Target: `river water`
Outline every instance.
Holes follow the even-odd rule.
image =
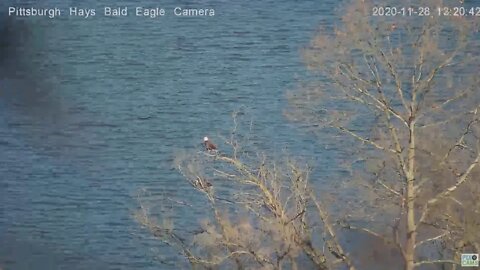
[[[137,3],[106,1],[82,1],[81,8],[96,8],[97,16],[84,19],[65,16],[57,18],[7,18],[8,5],[68,8],[80,4],[76,1],[41,1],[1,1],[0,92],[0,265],[8,269],[164,269],[154,256],[167,251],[133,220],[132,213],[137,207],[136,194],[144,188],[152,198],[164,193],[176,200],[187,196],[195,202],[195,194],[173,167],[173,157],[178,150],[197,148],[206,134],[216,141],[232,127],[231,112],[243,107],[253,120],[256,139],[263,150],[274,152],[288,146],[290,153],[315,161],[328,151],[310,135],[302,133],[281,114],[286,107],[285,92],[295,87],[307,74],[299,52],[310,40],[318,26],[333,23],[337,1],[293,1],[289,0],[267,1],[162,1],[144,0]],[[167,16],[153,19],[131,16],[124,18],[110,18],[102,16],[103,7],[110,5],[133,7],[137,6],[166,8]],[[206,7],[215,9],[215,17],[180,18],[170,14],[176,5],[183,7]],[[173,217],[178,226],[196,223],[200,217],[179,214]],[[318,163],[322,173],[327,176],[334,169],[328,162]]]

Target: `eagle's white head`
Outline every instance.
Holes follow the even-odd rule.
[[[208,137],[204,137],[204,142],[205,142],[209,141]]]

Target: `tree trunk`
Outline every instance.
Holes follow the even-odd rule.
[[[415,174],[415,125],[414,121],[411,121],[409,125],[410,134],[409,138],[408,161],[407,174],[406,172],[407,188],[406,192],[407,198],[407,240],[405,250],[405,270],[414,270],[415,254],[416,232],[415,211],[415,188],[414,186]]]

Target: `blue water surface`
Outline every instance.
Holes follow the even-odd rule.
[[[282,114],[286,107],[285,91],[295,88],[308,75],[300,56],[301,48],[307,45],[319,26],[334,24],[337,1],[302,0],[250,1],[152,1],[74,1],[47,0],[43,1],[1,1],[2,18],[0,76],[0,265],[10,269],[165,269],[154,256],[167,251],[133,220],[132,213],[137,208],[136,193],[145,188],[152,200],[163,194],[179,200],[187,197],[194,201],[197,196],[173,167],[174,154],[181,149],[197,148],[206,134],[216,141],[232,127],[231,113],[242,107],[253,121],[253,131],[259,148],[272,153],[280,152],[286,147],[291,154],[314,162],[325,180],[337,168],[327,161],[335,152],[288,121]],[[68,8],[74,6],[97,9],[97,16],[90,18],[11,18],[6,15],[8,5]],[[174,6],[215,8],[215,17],[180,18],[172,15]],[[134,6],[161,7],[167,9],[167,16],[153,19],[133,17]],[[130,6],[132,13],[128,18],[110,18],[102,16],[103,6]],[[186,227],[195,225],[201,217],[179,213],[174,215],[175,223]]]

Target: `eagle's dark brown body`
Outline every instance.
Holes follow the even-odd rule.
[[[210,140],[206,137],[205,136],[204,141],[205,149],[208,151],[218,150],[217,149],[216,145],[209,141]]]

